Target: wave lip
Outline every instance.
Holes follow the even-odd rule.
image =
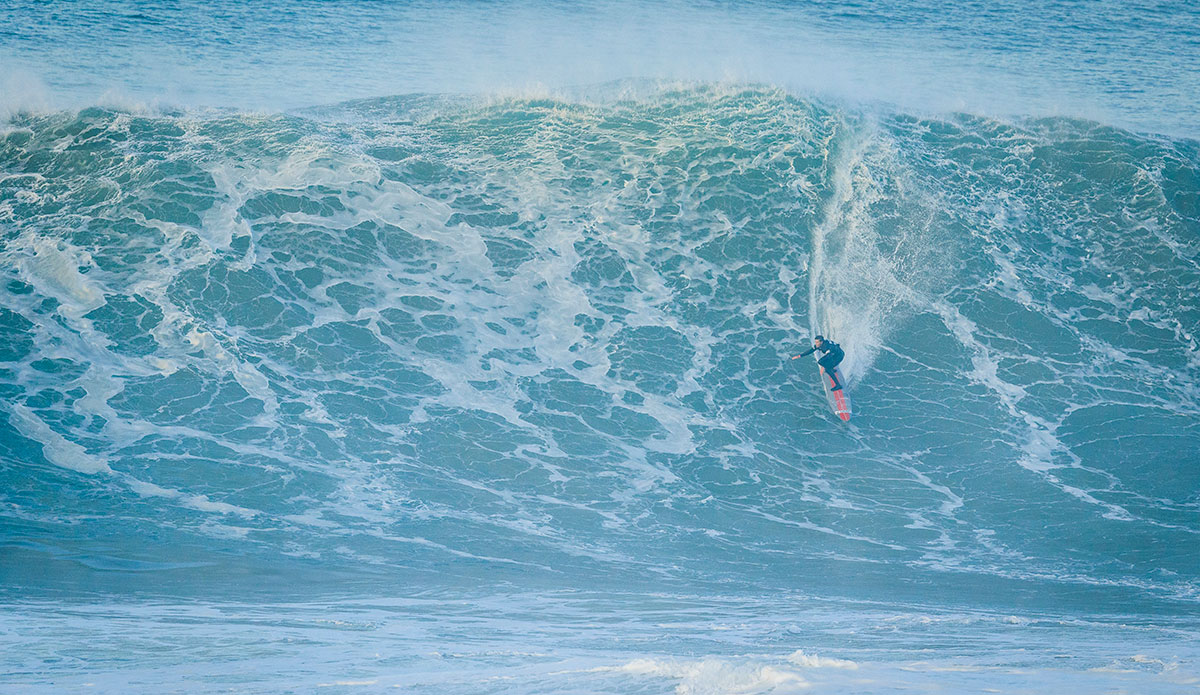
[[[884,3],[865,13],[851,2],[789,5],[758,1],[733,7],[674,1],[649,6],[625,0],[579,6],[530,1],[483,7],[467,2],[369,7],[293,0],[285,10],[220,2],[200,6],[151,8],[133,17],[115,2],[96,12],[55,12],[52,6],[13,4],[0,9],[0,23],[28,29],[0,55],[22,83],[45,83],[45,90],[18,86],[0,92],[17,96],[13,106],[134,103],[237,108],[271,111],[398,93],[486,94],[590,84],[633,78],[763,83],[853,103],[889,103],[917,113],[962,111],[993,116],[1079,116],[1150,132],[1196,137],[1194,111],[1200,60],[1192,28],[1198,24],[1196,8],[1181,2],[1152,9],[1120,5],[1052,6],[1015,2],[949,8],[940,3]]]

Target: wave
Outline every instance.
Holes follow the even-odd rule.
[[[1200,144],[1065,118],[1007,121],[844,107],[757,85],[682,84],[618,88],[604,98],[415,96],[364,100],[288,114],[95,109],[14,115],[0,141],[0,224],[2,228],[0,477],[6,542],[25,549],[73,545],[80,564],[156,561],[192,553],[254,573],[289,562],[299,574],[333,568],[366,581],[411,574],[450,582],[488,576],[580,586],[599,574],[627,584],[726,585],[750,591],[821,587],[860,598],[900,589],[919,599],[977,581],[995,591],[1063,600],[1195,601],[1199,447]],[[805,365],[786,359],[819,330],[847,347],[847,371],[859,412],[850,428],[834,426]],[[71,575],[47,555],[47,574],[4,569],[24,586],[52,586]]]

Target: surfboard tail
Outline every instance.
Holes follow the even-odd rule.
[[[839,419],[845,422],[849,421],[852,413],[851,404],[846,382],[844,376],[836,366],[830,375],[823,367],[819,366],[822,385],[830,408]],[[843,387],[834,391],[834,386],[839,384]]]

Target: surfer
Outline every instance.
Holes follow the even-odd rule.
[[[834,368],[843,360],[845,355],[843,349],[835,342],[825,339],[822,335],[818,335],[814,338],[813,347],[803,353],[792,358],[796,359],[807,356],[819,350],[825,354],[817,361],[834,384],[830,390],[837,391],[842,389],[842,384],[838,381],[837,374]]]

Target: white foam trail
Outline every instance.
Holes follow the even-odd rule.
[[[59,310],[66,316],[76,319],[105,304],[104,293],[100,285],[83,274],[80,269],[91,265],[90,255],[64,241],[26,234],[23,239],[33,253],[20,261],[24,278],[42,294],[57,299],[61,305]]]
[[[634,660],[612,670],[633,675],[657,677],[677,681],[675,692],[679,695],[749,695],[757,693],[790,693],[801,692],[810,687],[810,683],[797,672],[762,663],[751,663],[739,664],[716,658],[707,658],[695,661],[645,658]]]
[[[1100,500],[1081,488],[1065,483],[1051,472],[1064,465],[1053,462],[1056,455],[1070,459],[1072,467],[1080,467],[1079,458],[1054,435],[1055,425],[1021,408],[1018,403],[1028,395],[1023,388],[1005,381],[998,375],[999,365],[989,349],[975,335],[976,326],[949,303],[939,300],[932,307],[962,345],[969,351],[974,369],[966,375],[971,380],[984,386],[997,396],[1008,413],[1023,422],[1027,428],[1025,443],[1021,447],[1022,454],[1017,462],[1022,468],[1038,474],[1059,489],[1087,503],[1107,509],[1104,517],[1128,522],[1137,518],[1122,506]]]
[[[146,497],[159,497],[179,501],[182,506],[200,511],[224,514],[234,514],[249,518],[258,515],[257,511],[221,502],[214,502],[205,495],[190,495],[127,476],[123,477],[130,489],[137,494]]]
[[[248,518],[257,515],[257,511],[221,502],[214,502],[205,495],[191,495],[175,490],[162,487],[113,470],[102,458],[90,454],[80,445],[70,441],[55,431],[27,407],[18,403],[12,403],[10,409],[14,416],[14,424],[23,435],[41,444],[44,458],[52,464],[65,469],[88,475],[112,475],[123,481],[129,489],[138,495],[176,500],[183,506],[199,511],[226,514],[236,514]]]
[[[10,403],[9,407],[14,416],[14,424],[23,435],[41,444],[44,457],[51,463],[62,468],[80,473],[91,475],[113,472],[105,461],[88,453],[82,446],[66,439],[55,431],[25,405],[18,403]]]
[[[809,668],[831,668],[851,670],[857,670],[858,664],[853,661],[815,655],[805,653],[801,650],[797,650],[788,656],[788,661],[798,666]]]
[[[841,344],[847,353],[841,369],[849,380],[859,380],[871,367],[897,317],[895,309],[919,296],[916,287],[930,283],[936,275],[931,254],[931,204],[921,199],[924,194],[909,183],[892,145],[871,122],[844,123],[841,128],[850,132],[843,139],[832,165],[833,193],[823,208],[823,220],[813,227],[809,270],[809,337],[821,334]],[[882,239],[878,228],[880,214],[909,216],[896,239]],[[885,253],[880,246],[885,241],[892,250]]]

